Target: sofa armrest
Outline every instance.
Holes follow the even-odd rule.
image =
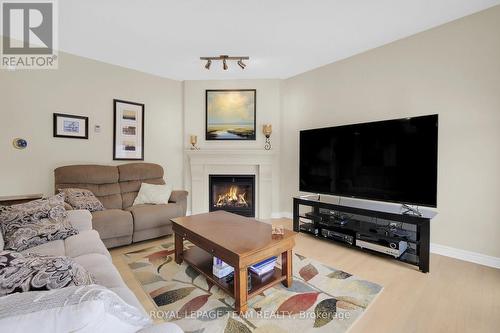
[[[69,210],[68,212],[67,210],[68,219],[72,226],[78,230],[79,231],[93,230],[92,229],[92,217],[91,213],[87,210]]]
[[[186,214],[187,206],[187,197],[189,192],[184,190],[173,190],[170,197],[169,202],[175,203],[181,205],[181,206],[183,210],[183,216],[187,215]]]
[[[171,193],[170,197],[169,202],[178,203],[182,202],[181,201],[187,201],[188,191],[182,190],[173,190]]]

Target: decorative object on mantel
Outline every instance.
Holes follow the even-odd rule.
[[[145,108],[144,104],[115,99],[114,100],[114,115],[113,148],[113,160],[144,160],[144,114]]]
[[[263,134],[264,134],[266,138],[265,140],[265,144],[264,148],[267,150],[269,150],[272,148],[270,140],[270,137],[272,133],[272,125],[270,124],[264,124],[263,127]]]
[[[206,60],[207,62],[205,66],[204,67],[209,71],[213,60],[214,61],[222,61],[223,69],[223,70],[227,70],[228,68],[227,62],[228,60],[232,60],[237,61],[238,66],[243,70],[245,69],[246,65],[243,61],[244,60],[249,60],[249,56],[237,56],[219,55],[221,56],[211,57],[200,57],[200,60]]]
[[[87,117],[67,114],[53,113],[53,136],[56,137],[66,138],[83,139],[88,139],[88,126],[89,118]]]
[[[12,143],[14,148],[19,149],[21,150],[26,148],[28,144],[27,140],[22,138],[15,138]]]
[[[256,124],[256,89],[242,89],[240,90],[206,90],[206,140],[256,140],[255,132]]]
[[[195,135],[191,135],[190,138],[191,147],[189,148],[192,150],[198,150],[200,149],[196,146],[197,142],[197,136]]]

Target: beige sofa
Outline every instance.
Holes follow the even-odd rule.
[[[91,190],[102,203],[106,209],[102,211],[94,212],[92,221],[94,230],[97,230],[106,247],[110,248],[144,240],[160,237],[172,233],[172,229],[170,219],[186,215],[188,191],[173,190],[168,204],[162,205],[140,205],[132,206],[143,181],[150,184],[165,184],[163,168],[159,165],[150,163],[130,163],[117,166],[89,165],[77,165],[65,166],[55,169],[55,190],[63,188],[79,188]]]
[[[92,216],[87,210],[72,210],[68,212],[68,220],[75,228],[79,230],[79,233],[64,240],[57,240],[27,249],[24,253],[36,253],[44,255],[67,256],[72,258],[92,274],[98,284],[107,288],[112,291],[128,304],[138,309],[142,314],[147,315],[139,301],[126,285],[112,262],[110,254],[101,240],[98,233],[92,229]],[[18,305],[19,299],[27,295],[32,295],[33,299],[33,306],[31,310],[24,309],[27,318],[31,312],[44,311],[37,306],[37,298],[48,291],[36,292],[16,293],[11,295],[0,297],[0,306],[11,307],[15,308]],[[145,327],[138,332],[143,333],[162,332],[169,333],[182,333],[182,331],[177,325],[169,323],[165,323],[158,326],[151,326]],[[58,327],[57,320],[67,321],[69,318],[64,318],[50,317],[45,319],[44,325],[49,325],[48,320],[51,326]],[[30,323],[23,322],[23,327],[27,326],[34,327],[28,331],[35,331],[35,327],[41,323]],[[84,314],[92,318],[100,318],[97,312],[94,317],[92,314]],[[20,316],[14,310],[13,315]],[[78,316],[78,311],[73,314]],[[22,331],[18,328],[15,332]],[[99,311],[97,306],[95,311]],[[116,332],[121,331],[117,329]]]
[[[63,256],[67,256],[72,258],[88,270],[100,284],[110,289],[120,296],[126,302],[140,309],[143,309],[139,302],[132,292],[128,289],[117,270],[113,265],[111,260],[111,256],[101,240],[98,233],[92,229],[92,216],[88,211],[82,210],[72,210],[68,212],[68,220],[79,232],[79,233],[64,240],[57,240],[53,241],[27,249],[22,253],[36,253],[44,255]]]

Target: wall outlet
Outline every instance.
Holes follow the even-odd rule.
[[[95,125],[94,128],[94,132],[96,133],[100,133],[101,131],[101,126],[99,125]]]

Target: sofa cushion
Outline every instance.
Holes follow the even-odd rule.
[[[102,239],[106,239],[119,237],[126,236],[131,236],[133,232],[133,224],[132,215],[130,212],[119,209],[107,209],[107,210],[95,212],[92,213],[92,224],[94,229],[97,230],[101,238]]]
[[[154,228],[166,226],[171,225],[170,219],[173,218],[178,217],[183,215],[182,208],[180,205],[174,203],[170,203],[165,205],[152,205],[146,204],[138,205],[127,208],[128,211],[132,212],[134,219],[134,231],[144,230]]]
[[[30,248],[21,252],[22,253],[33,253],[42,255],[65,256],[66,256],[66,254],[64,240],[56,240],[50,242],[33,247]]]
[[[95,280],[95,283],[109,288],[122,287],[126,287],[119,273],[107,256],[100,254],[93,253],[83,255],[73,258],[73,260],[82,266],[91,273]]]
[[[55,189],[74,188],[86,189],[90,191],[96,196],[106,209],[122,209],[122,199],[120,187],[118,183],[119,177],[117,166],[87,165],[72,165],[57,168],[54,172],[55,176]]]
[[[70,286],[88,285],[94,283],[94,280],[90,273],[81,265],[70,258],[61,256],[46,256],[35,254],[24,254],[12,251],[2,251],[0,254],[0,296],[18,292],[25,292],[29,291],[58,289]]]
[[[90,212],[86,210],[71,210],[67,211],[68,220],[74,228],[81,232],[81,231],[92,230],[92,216]]]
[[[55,176],[56,189],[58,188],[56,184],[74,184],[78,183],[85,184],[108,184],[117,183],[119,179],[118,168],[114,166],[92,165],[70,165],[56,168],[54,172]]]
[[[119,173],[119,182],[129,181],[136,180],[143,180],[159,178],[163,178],[164,174],[164,170],[160,165],[151,163],[145,163],[140,162],[136,163],[129,163],[117,166]]]
[[[86,189],[72,188],[59,189],[65,196],[65,202],[69,204],[72,208],[80,210],[87,210],[91,212],[104,210],[103,204],[100,202],[92,192]]]
[[[105,256],[111,261],[111,256],[101,240],[99,235],[97,231],[93,230],[80,232],[78,235],[72,236],[64,240],[64,244],[66,256],[74,258],[82,255],[96,253],[101,254]]]
[[[67,256],[72,258],[86,254],[96,253],[104,255],[110,259],[112,258],[101,240],[96,230],[87,230],[81,232],[77,235],[71,236],[64,240],[59,240],[53,241],[22,251],[22,253],[34,253],[42,255]]]
[[[109,249],[117,247],[131,244],[133,242],[133,238],[132,235],[127,235],[129,236],[124,236],[112,238],[104,239],[102,240],[106,247],[107,248]]]
[[[50,241],[64,239],[79,232],[67,221],[67,214],[64,208],[64,194],[59,194],[49,198],[32,201],[27,203],[19,204],[7,207],[0,207],[0,225],[5,241],[5,249],[17,251],[22,251],[35,246],[46,243]]]
[[[159,185],[165,184],[163,177],[164,173],[163,169],[160,165],[149,163],[130,163],[118,166],[119,174],[119,182],[122,196],[123,204],[122,208],[127,208],[133,205],[133,203],[137,195],[142,183],[154,184]]]

